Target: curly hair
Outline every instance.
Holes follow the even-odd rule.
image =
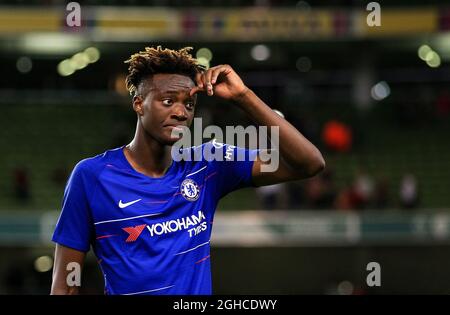
[[[196,74],[205,70],[204,66],[199,64],[195,58],[188,52],[194,48],[190,47],[185,47],[178,50],[164,49],[160,46],[154,47],[145,47],[145,51],[141,51],[132,55],[124,62],[129,64],[128,70],[128,74],[126,78],[126,87],[131,95],[136,95],[138,88],[142,81],[152,75],[160,73],[168,73],[185,75],[189,77],[195,82]]]

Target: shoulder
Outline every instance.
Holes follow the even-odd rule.
[[[259,151],[258,149],[248,149],[220,142],[215,139],[197,146],[189,147],[190,148],[180,149],[178,159],[185,161],[195,161],[218,162],[239,162],[254,161]]]
[[[227,153],[227,149],[229,151],[236,147],[226,144],[220,142],[215,139],[211,140],[200,145],[196,146],[189,147],[181,150],[180,151],[184,158],[188,158],[196,161],[203,160],[210,161],[217,160],[223,160]]]
[[[114,148],[116,149],[111,149],[97,155],[80,160],[75,166],[72,173],[82,175],[88,177],[94,176],[94,177],[98,176],[101,172],[108,164],[114,162],[117,158],[118,153],[121,148]]]

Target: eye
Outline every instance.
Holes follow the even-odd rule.
[[[186,107],[190,110],[194,109],[195,105],[194,102],[188,102],[186,105]]]
[[[173,101],[170,99],[164,99],[162,102],[164,105],[169,106],[173,104]]]

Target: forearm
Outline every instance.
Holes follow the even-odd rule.
[[[81,273],[86,253],[57,244],[55,250],[55,256],[53,269],[52,282],[50,294],[53,295],[75,295],[79,293],[79,287],[81,284]]]
[[[252,90],[248,89],[235,100],[236,105],[242,109],[248,116],[252,120],[257,124],[269,127],[274,126],[279,126],[279,149],[282,160],[294,171],[302,172],[307,175],[313,175],[323,169],[325,165],[324,160],[319,150],[308,140],[291,124],[277,114],[255,94]]]
[[[78,295],[79,293],[79,288],[77,287],[60,286],[62,287],[55,286],[52,286],[52,288],[50,294],[53,295]]]
[[[75,295],[79,294],[79,287],[75,286],[70,286],[68,285],[66,277],[67,277],[67,272],[63,269],[58,266],[54,269],[52,282],[50,294],[53,295]]]

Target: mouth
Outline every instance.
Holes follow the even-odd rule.
[[[182,137],[184,133],[184,129],[186,126],[179,124],[180,125],[170,124],[168,124],[163,126],[163,128],[167,130],[171,135],[171,138],[178,139]]]
[[[180,122],[174,122],[172,123],[164,124],[163,127],[178,127],[183,128],[181,127],[186,127],[186,125]]]
[[[185,127],[187,127],[183,125],[179,125],[169,124],[170,125],[165,125],[162,127],[166,128],[170,128],[182,130],[184,126]]]

